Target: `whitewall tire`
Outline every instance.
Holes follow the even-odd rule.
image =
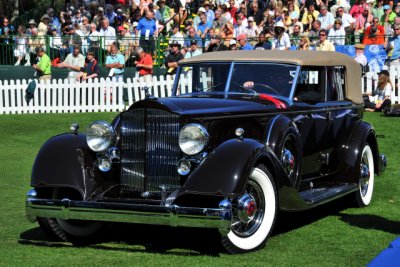
[[[233,201],[233,219],[230,231],[227,236],[222,238],[222,244],[229,253],[236,253],[252,251],[258,249],[264,245],[272,230],[276,218],[277,210],[277,196],[275,183],[268,169],[263,165],[258,165],[252,172],[247,183],[245,193]]]

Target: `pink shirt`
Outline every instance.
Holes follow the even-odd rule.
[[[351,15],[355,18],[356,18],[362,14],[364,10],[363,5],[355,5],[350,9],[349,14]]]

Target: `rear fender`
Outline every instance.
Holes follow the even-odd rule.
[[[347,140],[345,144],[342,148],[340,153],[340,157],[342,160],[342,166],[340,169],[344,171],[345,175],[352,180],[354,179],[353,183],[354,182],[358,182],[360,169],[361,168],[357,167],[360,163],[361,155],[363,148],[366,142],[370,145],[374,157],[375,173],[379,174],[379,151],[374,128],[369,124],[362,121],[358,121],[353,127]]]
[[[85,135],[81,134],[76,135],[72,134],[62,134],[53,137],[44,143],[37,155],[33,166],[31,178],[31,186],[37,188],[60,187],[66,187],[73,188],[79,191],[83,199],[87,199],[94,190],[96,183],[94,177],[101,179],[101,173],[94,168],[96,154],[90,150],[86,143],[86,139]]]

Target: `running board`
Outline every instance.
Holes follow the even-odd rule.
[[[314,205],[323,203],[350,193],[355,191],[359,188],[357,184],[341,184],[336,186],[327,188],[316,188],[300,192],[300,196],[303,200],[309,204],[313,204]]]

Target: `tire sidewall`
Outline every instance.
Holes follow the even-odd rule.
[[[362,153],[360,159],[360,167],[362,163],[363,156],[366,155],[368,159],[368,166],[370,175],[369,179],[369,183],[367,192],[364,197],[361,191],[362,189],[361,180],[361,174],[359,181],[357,195],[356,193],[357,198],[357,202],[360,207],[364,207],[369,205],[371,203],[373,194],[374,186],[374,174],[375,172],[374,167],[374,163],[373,154],[371,149],[368,143],[363,147]]]
[[[263,245],[270,234],[272,230],[275,220],[277,212],[277,196],[275,184],[269,171],[262,165],[253,169],[252,173],[249,178],[258,184],[262,190],[264,195],[265,207],[262,222],[259,227],[254,234],[248,237],[241,237],[237,235],[232,231],[228,233],[227,237],[232,245],[241,251],[249,251],[254,250],[258,248]]]

